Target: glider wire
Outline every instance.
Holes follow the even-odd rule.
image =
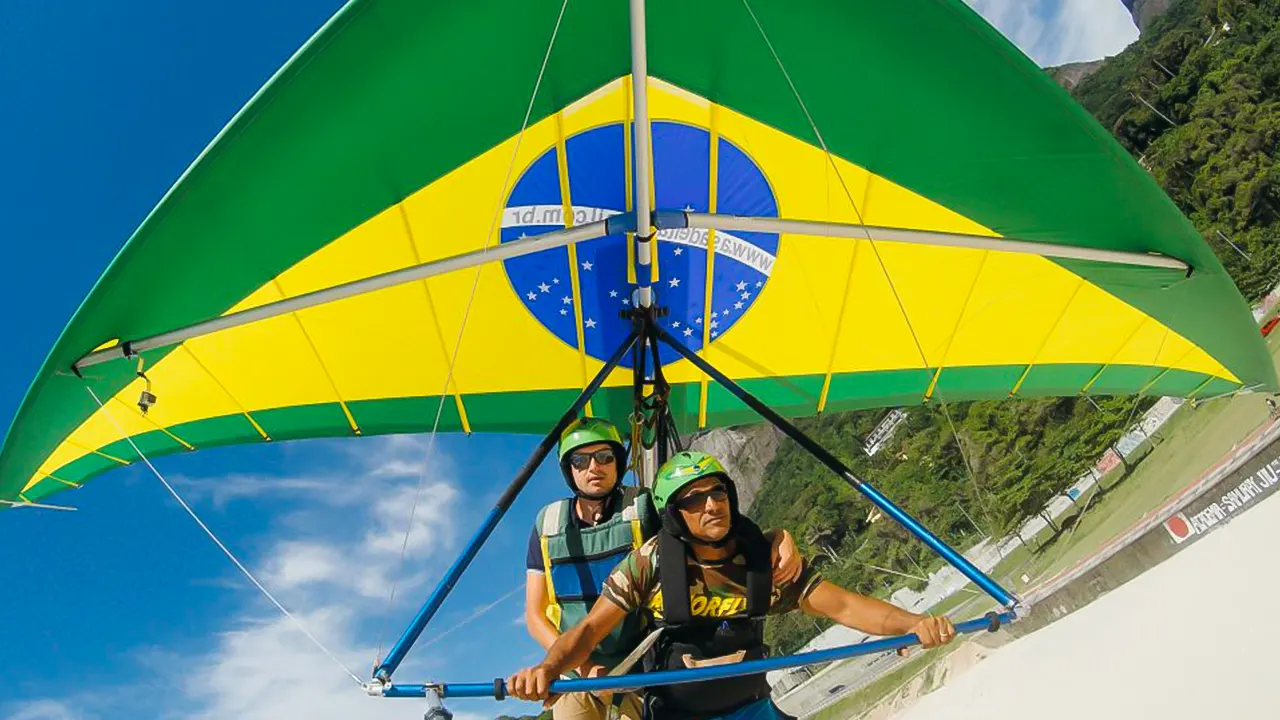
[[[414,496],[396,571],[392,576],[392,586],[380,638],[385,636],[386,625],[390,618],[400,577],[403,573],[403,569],[417,508],[425,485],[429,466],[434,453],[438,429],[449,388],[452,383],[456,364],[484,265],[480,264],[476,267],[471,288],[446,374],[444,385],[426,448],[423,467]],[[511,182],[521,145],[530,120],[535,102],[569,1],[563,0],[544,55],[512,154],[501,191],[504,197]],[[504,209],[500,195],[481,254],[488,254]],[[381,662],[383,646],[380,639],[374,666]]]
[[[921,343],[911,322],[903,301],[883,260],[876,243],[867,229],[864,217],[846,181],[835,162],[835,159],[806,104],[803,100],[792,78],[758,18],[751,7],[749,0],[742,0],[743,5],[755,25],[790,89],[836,175],[872,250],[876,257],[910,333],[921,360],[923,370],[928,374],[928,363]]]
[[[348,676],[358,685],[364,685],[359,677],[315,636],[307,628],[302,621],[289,611],[253,574],[215,534],[144,454],[132,438],[105,407],[103,402],[87,383],[85,388],[101,411],[170,494],[205,533],[258,590],[319,649],[345,671]]]
[[[840,169],[835,162],[835,158],[786,67],[750,4],[750,0],[742,0],[743,5],[755,25],[784,78],[810,126],[838,180],[854,212],[889,286],[921,360],[922,368],[927,374],[929,366],[923,347],[907,312],[905,304],[869,230],[864,217]],[[987,512],[977,480],[962,442],[944,401],[942,406],[963,458],[968,476],[985,516]]]
[[[940,404],[954,438],[959,449],[966,468],[967,474],[983,516],[985,522],[990,526],[991,522],[989,510],[972,465],[971,461],[949,411],[949,406],[945,401]]]
[[[525,589],[525,585],[522,583],[517,585],[505,594],[478,609],[440,634],[434,636],[417,647],[421,649],[428,647],[461,628],[480,618],[521,591]]]

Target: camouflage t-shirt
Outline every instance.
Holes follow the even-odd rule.
[[[688,557],[688,574],[691,596],[691,612],[694,617],[728,617],[746,614],[747,597],[746,592],[747,569],[744,556],[740,554],[723,563],[707,563]],[[626,612],[642,607],[653,620],[663,619],[663,602],[660,584],[658,538],[654,537],[627,555],[606,580],[602,596]],[[793,582],[781,588],[773,586],[769,614],[781,614],[798,608],[801,602],[821,581],[821,576],[806,563],[801,575]]]

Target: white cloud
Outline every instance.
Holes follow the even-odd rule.
[[[63,701],[57,700],[42,699],[15,704],[11,706],[9,712],[4,716],[9,720],[89,720],[98,716],[88,714]]]
[[[332,489],[332,483],[321,477],[276,477],[265,475],[236,473],[212,478],[198,478],[176,475],[170,479],[183,495],[193,500],[208,498],[216,510],[223,511],[234,501],[255,499],[268,496],[290,497],[307,496],[321,496]]]
[[[1138,31],[1126,9],[1116,0],[1068,0],[1061,4],[1052,24],[1057,30],[1057,43],[1051,58],[1047,58],[1047,64],[1057,65],[1064,63],[1098,59],[1116,54],[1138,38]]]
[[[379,648],[360,642],[372,636],[367,626],[387,618],[389,589],[399,577],[397,598],[407,598],[449,559],[456,541],[459,516],[467,516],[450,461],[437,446],[427,467],[427,442],[417,437],[372,438],[338,445],[318,444],[317,453],[334,450],[325,470],[302,477],[234,476],[227,478],[183,478],[183,488],[219,508],[228,508],[238,500],[254,498],[311,498],[304,511],[291,502],[282,509],[293,521],[277,523],[274,536],[256,544],[268,549],[250,564],[264,584],[345,664],[360,678],[368,677]],[[421,711],[410,701],[370,698],[286,618],[264,609],[265,603],[257,598],[217,636],[215,648],[201,655],[171,659],[166,665],[183,669],[172,681],[181,689],[177,718],[257,720],[289,718],[360,720],[400,719]],[[399,560],[419,483],[422,491],[413,518],[404,567]],[[424,659],[411,660],[401,672],[422,672]],[[80,716],[52,716],[48,720],[81,720]],[[470,716],[455,711],[455,717],[464,720]]]
[[[1037,2],[1033,0],[966,0],[968,4],[1021,49],[1035,58],[1033,50],[1041,43],[1046,31],[1045,21],[1036,13]]]
[[[262,580],[270,587],[282,592],[313,583],[346,579],[342,572],[343,558],[337,550],[321,543],[294,541],[285,541],[276,546],[269,560]]]
[[[1138,38],[1138,32],[1128,12],[1119,0],[965,0],[980,14],[1041,66],[1053,66],[1071,62],[1095,60],[1115,54]]]
[[[323,720],[330,718],[393,718],[397,709],[362,694],[356,685],[306,639],[288,619],[279,617],[266,620],[246,621],[244,627],[220,634],[217,650],[189,664],[181,690],[195,709],[185,716],[192,718],[238,718],[244,720],[293,717]],[[358,673],[364,672],[376,649],[359,646],[350,641],[353,634],[352,613],[336,604],[307,613],[300,618],[312,633],[322,638],[345,663]]]
[[[363,549],[370,553],[400,552],[405,542],[405,529],[412,521],[412,528],[408,540],[408,552],[416,554],[430,548],[449,544],[454,530],[451,511],[458,494],[454,486],[446,482],[428,481],[419,492],[417,487],[405,486],[376,499],[373,508],[376,525],[365,535]]]

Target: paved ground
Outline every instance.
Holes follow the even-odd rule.
[[[1005,647],[940,690],[926,696],[902,715],[902,720],[979,720],[1153,718],[1172,720],[1213,717],[1259,720],[1278,717],[1273,663],[1280,636],[1280,617],[1274,612],[1280,595],[1280,573],[1276,573],[1275,548],[1280,537],[1280,496],[1273,496],[1227,526],[1111,593],[1054,624]]]

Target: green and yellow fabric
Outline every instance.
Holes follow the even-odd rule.
[[[564,632],[581,622],[601,594],[604,582],[623,558],[657,532],[658,522],[649,491],[635,486],[624,486],[621,492],[621,508],[608,519],[595,526],[579,528],[571,516],[576,499],[567,498],[548,505],[539,512],[535,524],[539,531],[548,601],[547,617],[558,630]],[[644,632],[644,618],[633,612],[599,644],[592,654],[592,660],[611,669],[641,642]]]
[[[430,430],[442,401],[441,431],[544,433],[613,349],[636,270],[632,237],[611,237],[390,288],[144,352],[144,368],[160,401],[144,416],[134,404],[144,383],[124,359],[72,373],[73,363],[91,351],[361,278],[632,210],[634,166],[627,2],[569,0],[561,19],[562,0],[352,0],[234,117],[135,232],[69,322],[30,387],[0,451],[0,499],[37,501],[139,457],[121,433],[154,456],[228,444]],[[1142,168],[1055,83],[960,0],[697,2],[648,0],[649,88],[656,207],[960,233],[1163,255],[1186,262],[1191,274],[1026,254],[791,234],[664,231],[651,276],[671,332],[787,416],[932,401],[1053,395],[1137,393],[1205,397],[1247,387],[1276,389],[1275,374],[1247,307],[1210,248]],[[683,360],[662,357],[677,421],[684,430],[746,422],[752,413]],[[616,371],[591,406],[591,414],[624,423],[631,410],[631,371]],[[106,401],[99,410],[84,385]]]

